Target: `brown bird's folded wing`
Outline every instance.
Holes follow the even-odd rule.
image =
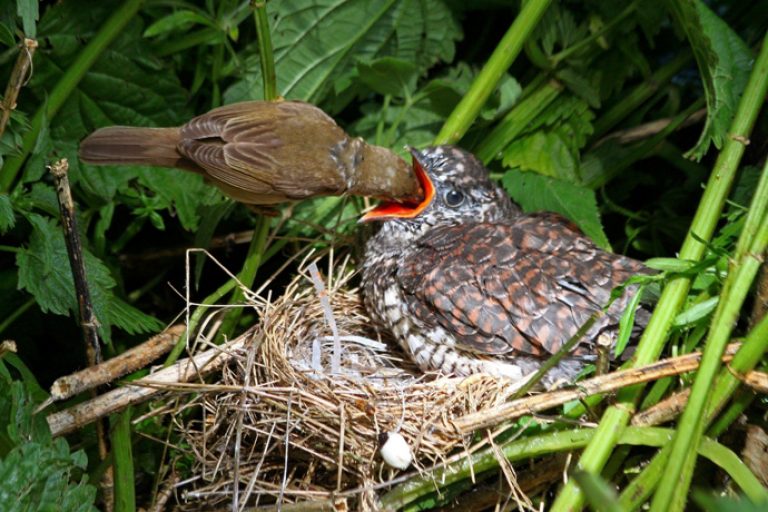
[[[645,267],[637,261],[600,250],[572,224],[557,214],[546,213],[522,216],[505,224],[479,224],[436,228],[420,242],[420,256],[405,262],[398,274],[408,295],[410,313],[430,325],[455,333],[461,349],[491,354],[516,352],[543,357],[556,352],[593,314],[608,303],[611,289],[637,273],[644,272]],[[616,326],[627,301],[625,294],[587,334],[581,344],[590,345],[602,331]],[[577,353],[591,352],[588,347],[582,347]]]

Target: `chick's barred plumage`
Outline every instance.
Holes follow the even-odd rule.
[[[609,303],[611,290],[635,274],[648,272],[639,261],[601,250],[566,219],[555,213],[524,214],[488,176],[487,170],[469,152],[442,145],[413,154],[434,186],[434,199],[417,215],[386,218],[380,231],[368,243],[362,278],[366,304],[377,322],[389,330],[422,369],[462,375],[483,371],[519,380],[537,370],[546,358],[558,350],[593,314]],[[598,337],[612,342],[616,338],[619,319],[630,298],[626,292],[595,322],[572,353],[544,378],[545,385],[574,377],[586,361],[594,358]]]

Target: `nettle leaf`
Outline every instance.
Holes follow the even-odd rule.
[[[443,116],[431,110],[427,102],[422,102],[411,107],[403,106],[391,106],[386,109],[382,109],[380,103],[366,103],[361,109],[364,116],[347,128],[350,133],[364,138],[372,143],[392,148],[405,156],[406,152],[403,148],[407,145],[418,147],[430,144],[439,130],[444,120]],[[378,124],[382,125],[382,137],[377,141]]]
[[[376,92],[382,95],[389,95],[399,98],[404,98],[412,94],[416,86],[417,76],[418,71],[415,65],[411,62],[391,57],[383,57],[369,63],[363,62],[358,62],[357,71],[362,82]]]
[[[502,178],[502,184],[512,198],[522,207],[525,212],[544,211],[553,211],[563,215],[575,223],[601,248],[610,250],[610,244],[603,230],[595,195],[593,190],[561,180],[531,172],[525,172],[517,170],[508,170]]]
[[[574,156],[565,142],[557,132],[537,131],[530,135],[519,138],[512,142],[503,152],[502,164],[506,167],[515,168],[525,171],[533,171],[548,176],[555,177],[574,182],[576,181],[578,161]]]
[[[0,233],[5,233],[15,225],[15,218],[10,197],[6,194],[0,194]]]
[[[753,57],[747,45],[729,26],[700,0],[676,0],[668,4],[677,24],[682,27],[691,46],[699,69],[704,87],[707,105],[707,119],[701,135],[696,145],[686,155],[699,160],[705,155],[711,142],[719,149],[723,144],[751,70]]]
[[[287,98],[300,99],[318,104],[331,92],[342,96],[345,90],[355,86],[351,77],[356,76],[358,61],[370,62],[387,56],[414,63],[420,73],[440,61],[448,61],[453,58],[455,41],[461,36],[460,29],[451,12],[440,0],[394,0],[384,4],[365,0],[318,0],[310,5],[296,1],[284,1],[271,4],[271,15],[275,21],[272,28],[275,63],[279,93]],[[261,99],[261,73],[255,46],[251,46],[252,54],[245,61],[244,77],[225,92],[225,99],[228,103],[250,99]]]
[[[77,315],[78,305],[64,237],[61,229],[53,219],[30,213],[27,218],[33,227],[28,246],[16,254],[16,261],[18,269],[18,289],[27,291],[32,294],[42,311],[67,316],[72,312]],[[88,251],[84,249],[84,258],[88,283],[95,314],[100,324],[100,333],[105,340],[110,340],[110,326],[115,325],[129,332],[148,332],[162,327],[158,321],[137,311],[130,311],[123,306],[121,300],[115,297],[112,291],[116,284],[105,264]]]

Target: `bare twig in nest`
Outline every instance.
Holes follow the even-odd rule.
[[[632,426],[653,426],[665,423],[672,420],[682,413],[688,400],[690,393],[690,388],[686,388],[671,395],[653,406],[646,409],[634,415],[631,421]]]
[[[130,405],[140,403],[155,397],[163,390],[159,385],[169,385],[177,383],[185,383],[205,376],[220,368],[231,358],[231,351],[237,350],[257,336],[256,331],[252,329],[231,342],[221,346],[212,348],[193,357],[182,360],[170,367],[163,369],[144,378],[128,383],[124,386],[72,407],[49,415],[47,419],[53,435],[58,436],[69,433],[97,419],[121,410]]]
[[[109,360],[81,371],[59,378],[52,384],[50,392],[52,401],[61,401],[98,386],[112,382],[125,375],[144,367],[171,349],[185,331],[185,325],[175,325],[152,337],[143,343]]]
[[[10,117],[11,113],[16,107],[16,103],[20,90],[27,82],[31,73],[32,62],[33,56],[38,46],[37,40],[25,38],[20,48],[20,51],[6,87],[2,102],[0,102],[0,137],[2,137]]]
[[[691,371],[697,368],[701,357],[699,352],[678,357],[662,360],[647,366],[620,371],[586,380],[577,384],[574,388],[549,392],[509,402],[499,406],[459,418],[452,422],[459,433],[465,434],[481,428],[486,428],[508,420],[561,405],[567,402],[592,395],[610,392],[628,386]],[[728,362],[738,347],[737,343],[728,346],[724,360]]]

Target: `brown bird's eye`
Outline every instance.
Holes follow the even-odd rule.
[[[465,198],[464,194],[460,191],[454,189],[450,189],[444,193],[444,201],[446,205],[450,207],[455,208],[461,205]]]

